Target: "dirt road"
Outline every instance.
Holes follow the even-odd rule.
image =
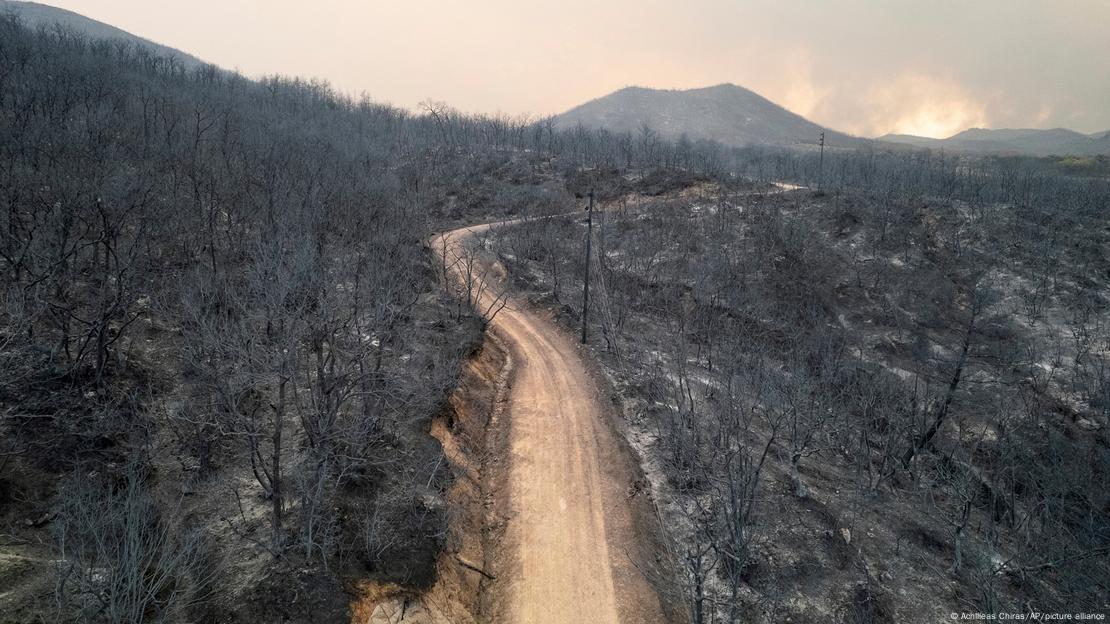
[[[511,514],[501,550],[508,557],[498,577],[504,605],[497,618],[507,622],[537,624],[663,622],[659,597],[633,562],[645,547],[630,494],[635,468],[606,418],[601,397],[576,343],[545,314],[515,299],[495,316],[490,327],[511,350],[515,367],[507,407],[510,434],[509,483]],[[451,256],[461,243],[490,227],[484,225],[452,231],[432,240],[433,247]],[[479,308],[489,305],[487,293]]]

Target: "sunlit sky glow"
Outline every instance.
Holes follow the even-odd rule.
[[[968,127],[1068,127],[1088,133],[1110,128],[1110,0],[520,0],[340,0],[301,2],[282,0],[46,0],[50,4],[71,10],[252,76],[277,73],[324,78],[343,91],[410,108],[426,98],[446,101],[462,111],[538,115],[554,114],[628,85],[664,88],[690,88],[730,82],[745,86],[819,123],[858,135],[875,136],[892,132],[945,137]]]

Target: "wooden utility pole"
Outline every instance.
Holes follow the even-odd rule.
[[[587,344],[587,338],[589,299],[590,264],[592,233],[592,213],[594,205],[594,192],[592,188],[589,193],[589,204],[587,210],[587,217],[588,231],[585,249],[585,272],[583,302],[581,343]]]
[[[825,133],[823,130],[820,135],[819,144],[820,148],[819,157],[819,168],[818,193],[821,193],[823,182],[823,154],[825,143]]]

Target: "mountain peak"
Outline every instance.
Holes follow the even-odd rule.
[[[564,128],[579,125],[592,128],[604,128],[618,132],[635,132],[645,125],[670,138],[685,135],[693,139],[708,139],[734,146],[757,144],[787,145],[816,144],[822,132],[826,132],[826,144],[846,147],[861,144],[864,140],[829,131],[741,86],[731,83],[689,89],[658,89],[636,86],[626,87],[601,98],[586,103],[556,117],[556,125]]]

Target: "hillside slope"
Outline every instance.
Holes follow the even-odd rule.
[[[554,118],[556,127],[566,129],[581,125],[588,128],[604,128],[617,132],[636,132],[646,125],[669,139],[684,135],[694,140],[715,140],[730,146],[741,146],[753,144],[788,145],[816,145],[822,131],[826,132],[827,145],[838,147],[851,147],[865,144],[866,140],[827,130],[747,89],[733,84],[724,84],[705,88],[685,90],[661,90],[638,87],[629,87],[581,105]]]
[[[529,196],[544,197],[500,150],[485,158],[464,130],[454,134],[461,148],[429,168],[421,155],[440,146],[428,122],[389,107],[347,100],[320,83],[273,78],[258,83],[227,72],[185,71],[139,45],[101,45],[72,30],[30,30],[18,19],[0,13],[0,59],[19,59],[0,72],[0,428],[0,623],[43,621],[122,622],[348,622],[349,586],[369,581],[407,588],[427,586],[435,575],[451,507],[443,496],[453,477],[429,423],[440,414],[481,331],[478,321],[440,286],[425,244],[431,225],[491,210],[460,191],[499,196],[475,171],[509,171]],[[104,602],[101,611],[84,617],[91,595]]]
[[[179,59],[186,67],[193,68],[207,64],[194,56],[173,48],[159,44],[110,25],[64,9],[38,3],[10,0],[0,0],[0,14],[14,13],[26,25],[33,28],[58,24],[96,39],[119,39],[145,46],[161,56],[169,56]]]

